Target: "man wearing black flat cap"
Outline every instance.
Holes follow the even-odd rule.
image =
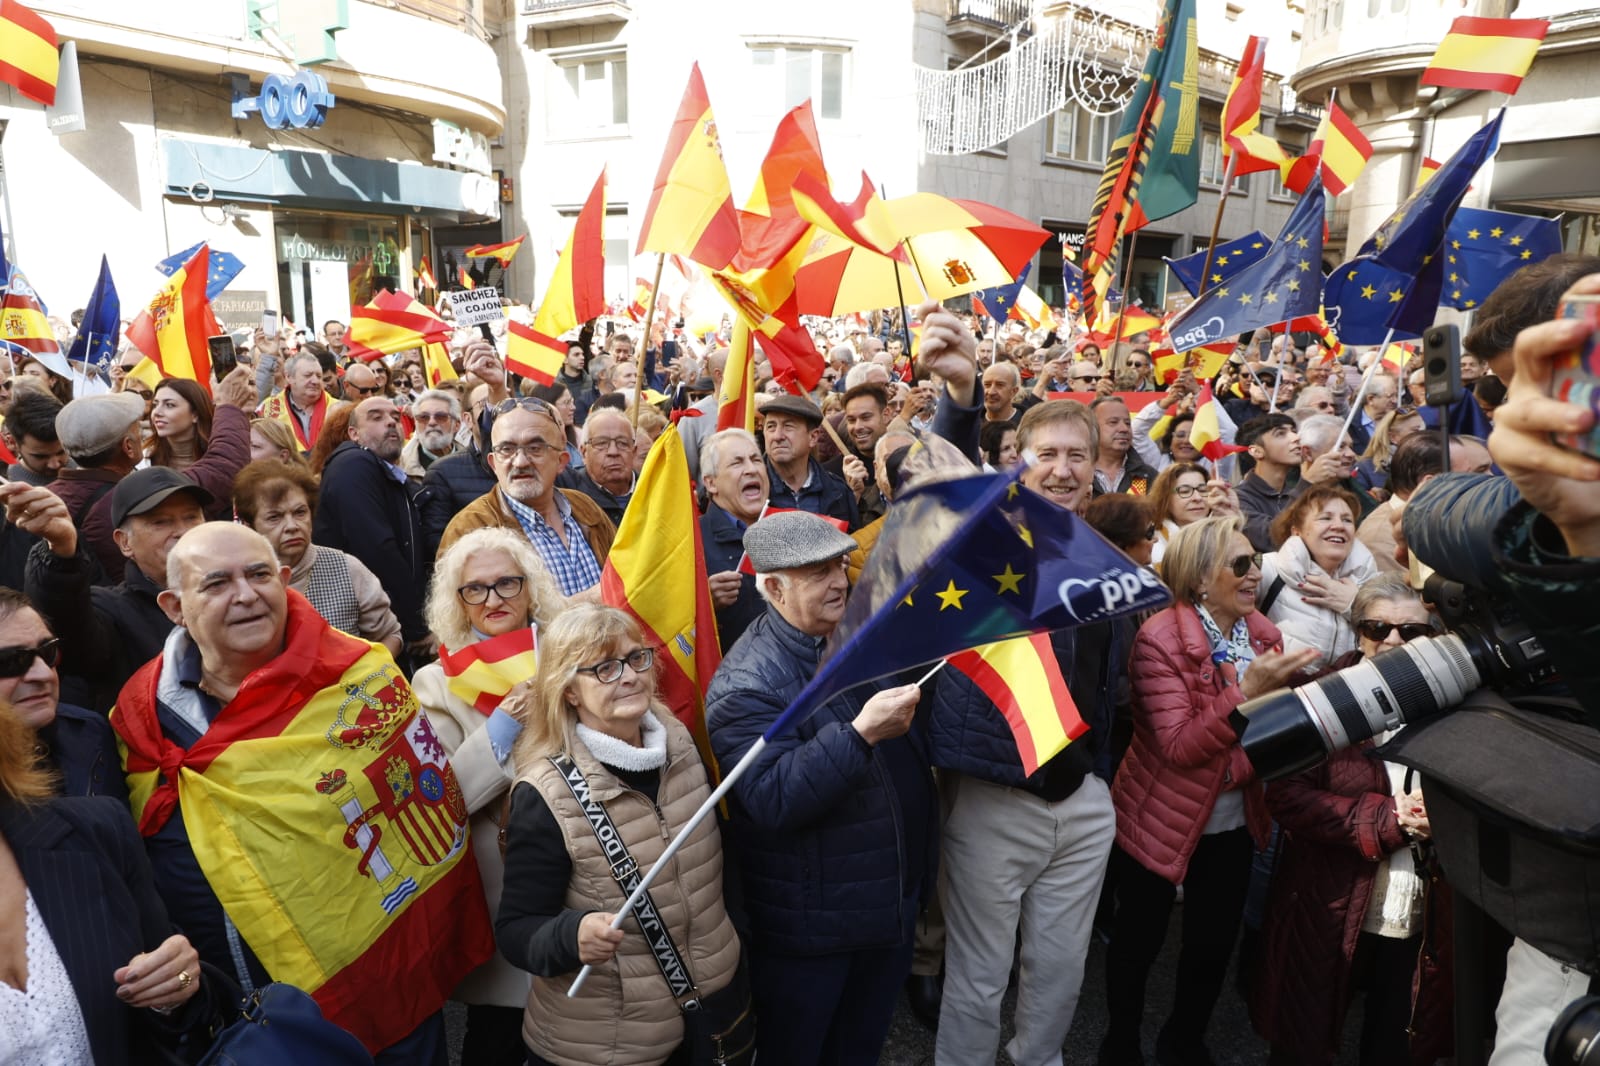
[[[852,530],[861,525],[855,495],[844,478],[829,473],[812,457],[813,434],[821,425],[823,417],[820,407],[805,397],[783,394],[771,399],[761,407],[759,414],[771,487],[770,506],[777,509],[798,510],[832,517],[847,523]],[[864,481],[865,468],[857,460],[844,464],[847,478],[854,470]]]
[[[123,683],[147,661],[159,653],[172,624],[156,600],[167,584],[167,554],[186,531],[205,522],[204,506],[213,501],[211,493],[168,467],[149,467],[122,478],[112,493],[111,515],[116,545],[128,562],[121,585],[95,585],[101,571],[78,532],[63,500],[47,489],[12,484],[0,487],[8,522],[41,538],[28,555],[25,594],[62,640],[63,699],[104,712],[110,708]]]

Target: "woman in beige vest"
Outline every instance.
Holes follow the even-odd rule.
[[[609,925],[626,898],[568,779],[603,808],[639,870],[648,870],[709,794],[707,776],[689,732],[656,700],[654,653],[631,616],[609,606],[575,605],[539,633],[538,705],[529,715],[514,754],[518,774],[507,831],[505,887],[496,920],[496,938],[505,958],[535,975],[522,1026],[533,1066],[644,1066],[691,1061],[684,1047],[684,1018],[659,961],[632,916],[616,931]],[[700,997],[728,987],[737,972],[741,949],[723,905],[721,840],[715,819],[704,821],[648,892]],[[565,994],[584,963],[595,967],[575,999]]]

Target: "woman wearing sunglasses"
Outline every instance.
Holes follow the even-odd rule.
[[[1116,891],[1116,919],[1107,957],[1108,1030],[1098,1061],[1109,1066],[1144,1062],[1141,1033],[1149,971],[1163,945],[1178,884],[1185,886],[1181,952],[1171,1009],[1155,1043],[1160,1062],[1209,1062],[1203,1039],[1231,957],[1243,913],[1254,847],[1265,843],[1268,821],[1261,788],[1239,743],[1239,704],[1279,687],[1316,657],[1310,652],[1282,652],[1278,630],[1255,609],[1260,564],[1236,517],[1204,518],[1179,530],[1168,547],[1162,570],[1175,602],[1142,625],[1132,649],[1130,672],[1134,701],[1134,735],[1112,787],[1118,830],[1107,876]]]
[[[498,837],[504,815],[505,795],[514,778],[510,753],[529,713],[533,677],[531,668],[507,694],[485,693],[466,667],[476,650],[485,660],[509,662],[543,644],[542,631],[567,605],[526,538],[499,528],[481,528],[463,535],[437,561],[426,606],[429,628],[443,643],[440,660],[418,669],[411,686],[449,758],[471,818],[471,839],[491,915],[499,904],[504,868]],[[498,954],[465,979],[452,998],[468,1005],[463,1061],[491,1066],[521,1066],[525,1058],[521,1029],[529,988],[529,976]]]
[[[1283,632],[1285,647],[1316,650],[1316,665],[1328,665],[1358,647],[1350,610],[1358,587],[1380,572],[1370,550],[1356,538],[1360,505],[1352,492],[1335,485],[1314,485],[1293,500],[1272,524],[1272,536],[1279,549],[1263,557],[1260,610]]]
[[[1358,991],[1365,991],[1359,1053],[1362,1063],[1430,1062],[1450,1053],[1451,988],[1435,941],[1439,910],[1449,899],[1424,846],[1430,831],[1425,803],[1401,766],[1381,761],[1375,750],[1391,733],[1337,751],[1315,767],[1268,786],[1267,803],[1282,831],[1265,919],[1260,979],[1252,983],[1252,1024],[1272,1044],[1271,1062],[1322,1066],[1338,1056],[1348,1006]],[[1387,574],[1363,584],[1352,607],[1360,647],[1334,664],[1338,668],[1435,632],[1428,612],[1400,574]]]
[[[538,688],[515,752],[517,774],[506,828],[505,887],[496,918],[496,940],[511,962],[534,975],[521,1032],[533,1065],[582,1066],[593,1063],[694,1064],[685,1042],[685,1017],[666,974],[686,971],[705,1007],[706,1029],[723,1031],[721,1000],[741,997],[739,942],[723,905],[721,836],[715,818],[703,821],[648,892],[662,923],[654,952],[635,917],[613,930],[612,921],[628,895],[613,872],[626,863],[649,869],[710,793],[706,772],[691,734],[661,705],[656,692],[655,653],[630,615],[609,606],[575,605],[540,633]],[[567,990],[583,964],[594,966],[579,996],[567,999]]]

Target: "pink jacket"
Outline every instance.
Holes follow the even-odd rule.
[[[1117,773],[1112,789],[1117,818],[1116,841],[1120,848],[1151,871],[1178,885],[1220,792],[1244,788],[1247,823],[1259,846],[1266,843],[1269,822],[1261,788],[1227,718],[1244,700],[1232,664],[1215,665],[1200,616],[1192,606],[1176,604],[1152,616],[1139,631],[1132,650],[1130,672],[1133,689],[1134,733],[1131,746]],[[1280,632],[1258,611],[1246,618],[1251,641],[1258,654],[1281,645]]]

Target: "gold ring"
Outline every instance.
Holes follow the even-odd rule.
[[[186,971],[180,971],[177,977],[180,989],[187,989],[193,980],[193,977]]]

